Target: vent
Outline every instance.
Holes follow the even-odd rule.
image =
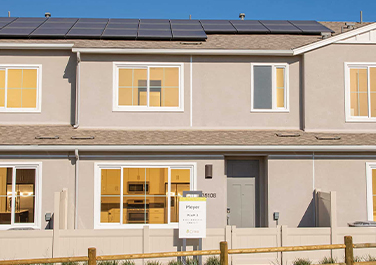
[[[276,136],[281,137],[298,137],[301,135],[298,133],[276,133]]]
[[[42,140],[51,139],[52,140],[59,139],[59,136],[36,136],[35,139]]]
[[[201,42],[180,42],[181,45],[200,45],[203,43]]]
[[[315,136],[317,140],[339,140],[342,138],[339,136]]]
[[[91,140],[96,138],[93,136],[72,136],[71,139],[74,140]]]

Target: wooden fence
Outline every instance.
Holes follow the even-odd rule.
[[[0,261],[0,265],[29,264],[75,262],[88,262],[88,265],[95,265],[99,261],[127,260],[156,258],[177,257],[193,256],[214,255],[220,255],[220,265],[228,265],[229,255],[248,254],[262,253],[279,252],[310,251],[344,249],[345,251],[345,262],[334,264],[337,265],[376,265],[376,261],[360,262],[354,262],[353,248],[376,248],[376,243],[367,243],[353,244],[352,236],[344,236],[344,244],[321,245],[301,246],[280,247],[262,248],[229,249],[226,241],[220,242],[220,250],[214,250],[188,251],[153,253],[136,254],[116,255],[112,255],[96,256],[96,248],[89,248],[87,256],[76,257],[54,258],[32,259],[8,260]]]

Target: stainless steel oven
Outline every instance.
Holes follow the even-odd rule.
[[[127,223],[149,223],[149,202],[147,199],[146,201],[142,199],[138,200],[131,199],[133,200],[127,200]]]
[[[149,182],[128,182],[128,193],[131,194],[148,194],[149,192]]]

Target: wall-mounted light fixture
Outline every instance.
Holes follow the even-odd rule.
[[[205,179],[212,179],[212,177],[213,165],[209,164],[208,164],[206,165],[205,166]]]

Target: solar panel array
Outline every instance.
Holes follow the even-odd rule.
[[[0,17],[0,38],[61,38],[65,39],[82,38],[105,39],[154,40],[205,40],[208,34],[320,34],[323,32],[334,32],[316,21],[261,20],[179,20],[157,19],[135,19],[73,18],[21,18]]]

